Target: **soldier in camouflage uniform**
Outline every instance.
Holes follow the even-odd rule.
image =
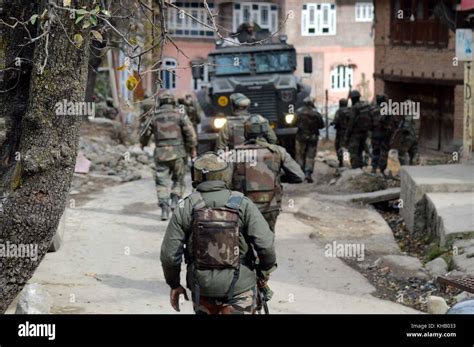
[[[170,208],[173,209],[178,201],[183,196],[184,190],[184,177],[186,168],[187,152],[191,154],[192,158],[196,156],[197,137],[191,122],[185,112],[179,112],[175,105],[174,97],[170,93],[166,92],[159,97],[160,106],[155,109],[154,113],[144,125],[140,142],[143,147],[147,145],[152,135],[153,135],[156,146],[154,154],[155,164],[155,180],[159,206],[161,207],[162,212],[161,217],[163,221],[169,219]],[[170,195],[170,175],[172,182]]]
[[[398,156],[400,165],[415,165],[418,153],[418,135],[413,115],[408,115],[406,116],[391,117],[395,119],[394,124],[395,129],[391,138],[390,144],[390,148],[396,149],[398,152]],[[404,102],[411,102],[410,99]]]
[[[364,165],[363,154],[364,150],[367,151],[367,141],[369,133],[372,127],[372,121],[370,113],[370,105],[360,100],[361,95],[356,89],[350,92],[351,105],[349,118],[344,141],[347,147],[351,157],[351,164],[352,168],[362,168]]]
[[[236,147],[236,158],[244,158],[246,160],[235,163],[232,184],[233,189],[242,192],[256,204],[268,223],[272,231],[275,231],[275,226],[277,218],[281,210],[282,192],[282,186],[281,182],[288,183],[302,183],[304,179],[304,174],[298,164],[286,151],[283,147],[273,144],[268,143],[266,139],[266,134],[270,127],[267,119],[259,115],[252,115],[244,124],[246,143],[243,145]]]
[[[251,101],[244,95],[240,93],[235,93],[230,95],[230,99],[232,114],[227,117],[227,122],[220,131],[219,134],[216,145],[216,150],[223,150],[232,149],[239,145],[243,144],[245,142],[244,131],[244,127],[243,125],[245,121],[250,115],[248,111]],[[276,135],[272,129],[269,129],[267,136],[268,136],[267,140],[271,143],[276,143],[277,139]]]
[[[180,285],[180,273],[183,254],[187,267],[187,286],[193,294],[194,309],[197,314],[255,314],[257,301],[255,262],[257,257],[264,278],[267,282],[270,274],[276,267],[276,259],[274,245],[274,236],[262,215],[252,201],[238,192],[231,191],[228,187],[232,174],[232,169],[228,162],[212,152],[207,152],[196,159],[193,165],[193,181],[196,191],[184,199],[175,210],[167,229],[161,248],[161,260],[166,282],[171,287],[170,300],[173,308],[179,312],[179,295],[184,294],[187,300],[186,289]]]
[[[376,95],[376,104],[371,108],[372,126],[371,138],[372,150],[372,155],[371,160],[372,170],[375,174],[378,168],[382,174],[385,170],[387,165],[388,155],[390,148],[390,140],[391,136],[390,129],[390,116],[381,113],[381,105],[387,102],[387,98],[386,95]]]
[[[319,137],[319,130],[325,127],[324,121],[321,114],[316,109],[314,102],[314,98],[310,97],[306,97],[303,101],[304,105],[296,111],[296,125],[298,129],[295,139],[295,156],[296,160],[303,170],[305,174],[306,182],[313,183],[312,175],[314,168],[314,164],[317,152],[317,148]]]
[[[343,167],[344,155],[343,151],[344,151],[345,144],[344,143],[345,133],[347,125],[349,113],[348,104],[348,100],[343,98],[339,100],[339,108],[336,112],[334,120],[330,125],[333,125],[336,131],[335,146],[336,151],[339,163],[339,167]]]
[[[194,127],[196,133],[197,135],[197,125],[200,124],[201,120],[201,116],[199,111],[192,97],[192,95],[188,94],[183,98],[179,98],[178,102],[185,110]]]

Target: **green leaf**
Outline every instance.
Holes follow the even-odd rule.
[[[95,9],[91,11],[91,13],[97,15],[100,11],[100,7],[98,6],[97,5]]]
[[[77,24],[82,20],[83,20],[85,16],[84,15],[79,17],[78,17],[75,22]]]
[[[95,26],[97,25],[97,17],[95,16],[91,16],[90,19],[91,23]]]
[[[80,9],[75,12],[79,15],[84,15],[90,13],[86,10],[84,9]]]
[[[93,35],[95,39],[101,43],[103,42],[103,37],[100,32],[99,32],[95,30],[91,30],[91,34]]]
[[[34,25],[38,17],[38,14],[35,14],[31,16],[30,20],[31,24],[32,24]]]
[[[77,33],[79,34],[75,34],[73,38],[76,45],[76,47],[80,48],[81,47],[84,40],[81,34]]]
[[[106,17],[110,17],[111,16],[110,11],[106,10],[102,10],[102,12]]]
[[[85,29],[89,28],[91,25],[91,21],[88,21],[84,22],[84,23],[82,28]]]

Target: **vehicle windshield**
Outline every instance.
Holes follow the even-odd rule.
[[[242,74],[246,74],[251,72],[251,63],[250,54],[231,54],[227,55],[215,55],[215,69],[216,75],[227,75]]]
[[[290,51],[286,51],[282,52],[264,52],[255,54],[256,72],[259,73],[278,72],[289,71],[293,71],[292,55]]]

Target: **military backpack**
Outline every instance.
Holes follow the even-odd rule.
[[[268,148],[257,144],[240,146],[236,148],[236,158],[248,157],[249,153],[253,153],[254,161],[247,160],[239,161],[235,164],[233,179],[233,188],[243,193],[255,203],[268,203],[272,201],[276,192],[278,174],[280,170],[279,163],[274,153]],[[243,152],[247,155],[240,155],[239,152]]]
[[[173,109],[157,109],[153,117],[153,131],[155,138],[156,143],[167,140],[182,140],[182,135],[180,123],[181,115],[177,110]]]
[[[233,292],[235,284],[239,276],[240,266],[240,244],[239,209],[243,198],[243,194],[236,192],[232,192],[225,206],[221,207],[208,207],[205,202],[200,192],[196,192],[190,195],[193,207],[193,219],[191,232],[193,245],[192,258],[195,271],[200,270],[211,270],[234,269],[234,276],[228,292],[229,299],[233,296]],[[196,274],[194,274],[196,302],[199,302],[199,285]]]

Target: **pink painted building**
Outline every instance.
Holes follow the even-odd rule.
[[[304,83],[312,86],[312,95],[316,97],[319,107],[325,104],[325,90],[328,90],[329,104],[333,112],[340,98],[347,96],[350,87],[359,89],[365,99],[372,100],[374,93],[373,77],[374,69],[374,47],[371,32],[373,20],[373,1],[339,0],[327,0],[314,2],[295,0],[285,0],[270,1],[209,1],[213,13],[217,14],[216,21],[223,35],[236,31],[237,27],[244,22],[251,21],[255,22],[261,27],[274,32],[279,30],[288,36],[288,42],[294,45],[298,54],[298,69],[296,73],[301,77]],[[194,92],[206,85],[207,80],[193,80],[191,69],[191,62],[204,62],[209,52],[214,49],[216,36],[209,28],[193,20],[176,9],[170,9],[166,15],[168,28],[179,50],[171,43],[166,45],[163,52],[164,66],[176,72],[162,72],[163,87],[172,91],[178,96]],[[207,19],[207,13],[201,1],[191,2],[181,2],[177,1],[173,4],[204,23]],[[303,73],[303,58],[308,55],[313,56],[313,72],[310,76]]]

